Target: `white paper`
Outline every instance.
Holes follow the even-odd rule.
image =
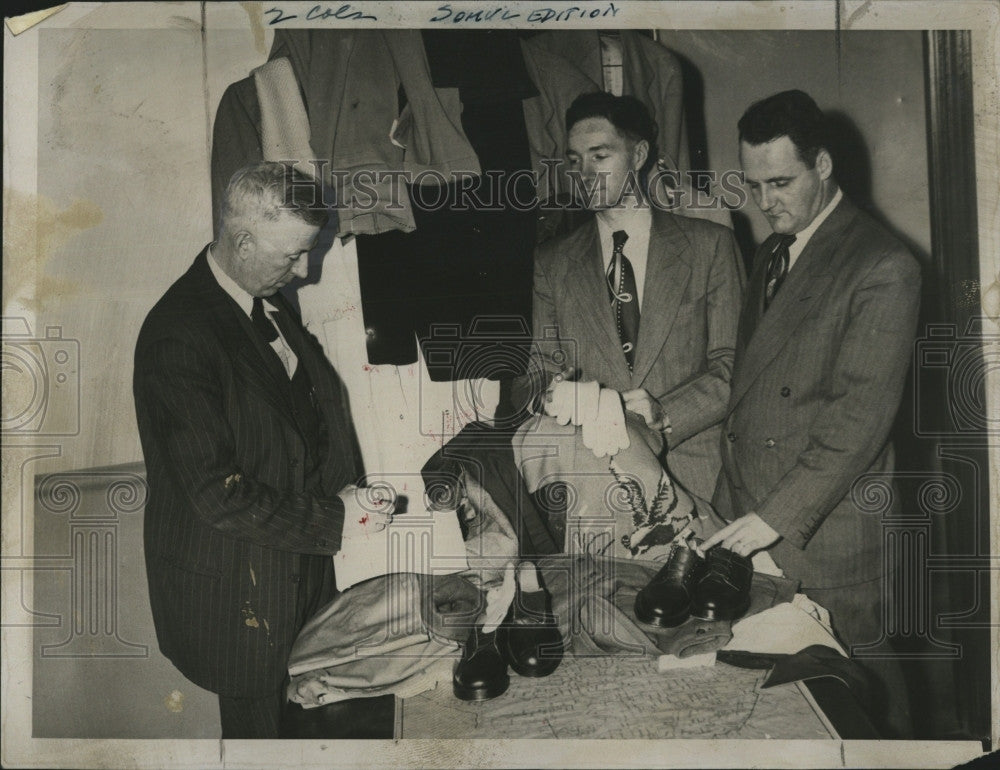
[[[379,576],[401,572],[424,574],[451,574],[469,569],[466,550],[455,510],[429,511],[424,499],[424,489],[417,477],[407,476],[392,479],[390,483],[399,497],[407,500],[407,512],[396,513],[391,523],[380,532],[370,532],[361,537],[345,539],[341,550],[333,557],[337,588],[343,590],[357,583]],[[398,512],[402,503],[397,503]]]

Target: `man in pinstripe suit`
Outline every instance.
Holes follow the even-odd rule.
[[[807,93],[786,90],[752,105],[739,122],[741,164],[752,195],[774,231],[757,252],[739,325],[731,393],[721,440],[723,468],[712,504],[730,524],[704,542],[705,549],[719,543],[744,555],[766,548],[787,575],[800,581],[804,592],[830,611],[832,624],[846,646],[858,652],[883,640],[882,611],[885,590],[880,517],[862,511],[852,495],[852,487],[865,473],[892,474],[895,459],[888,434],[900,402],[915,332],[921,282],[919,265],[902,244],[842,194],[834,178],[826,118]],[[888,736],[905,737],[909,729],[904,682],[896,660],[875,660],[861,654],[859,660],[885,685],[887,704],[874,699],[873,716],[888,715],[881,727]]]
[[[160,649],[193,683],[219,694],[223,738],[278,737],[290,647],[308,616],[335,595],[332,558],[345,540],[387,525],[392,503],[364,505],[355,485],[362,473],[346,397],[338,377],[279,289],[307,272],[307,256],[326,220],[326,211],[314,206],[318,187],[308,178],[278,163],[256,163],[235,173],[226,191],[218,236],[151,310],[141,330],[135,354],[134,398],[150,489],[144,533],[150,600]]]

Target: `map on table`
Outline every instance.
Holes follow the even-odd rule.
[[[567,657],[553,675],[539,679],[522,678],[512,673],[510,689],[497,699],[478,703],[460,701],[453,696],[449,682],[439,683],[436,689],[402,701],[399,710],[399,738],[562,738],[652,739],[673,738],[832,738],[801,692],[793,684],[761,691],[766,671],[735,668],[724,664],[659,673],[654,658],[619,656],[598,657]]]

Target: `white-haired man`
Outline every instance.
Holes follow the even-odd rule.
[[[327,218],[315,182],[282,164],[263,162],[238,170],[227,187],[218,235],[151,310],[140,332],[135,355],[134,398],[150,490],[145,516],[145,549],[151,606],[161,651],[194,683],[219,694],[223,738],[278,738],[285,693],[289,649],[307,617],[335,595],[331,558],[345,539],[385,526],[391,516],[391,504],[363,505],[354,485],[362,473],[346,399],[339,378],[278,289],[307,274],[307,256]]]

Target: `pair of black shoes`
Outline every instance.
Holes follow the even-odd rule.
[[[453,692],[460,700],[475,701],[491,699],[503,694],[509,687],[508,664],[518,675],[526,677],[546,677],[557,668],[563,657],[563,642],[551,608],[551,598],[544,588],[536,592],[524,592],[518,587],[512,606],[505,621],[496,631],[486,634],[479,625],[473,628],[466,643],[462,656],[453,673]]]
[[[712,621],[719,620],[736,620],[749,609],[753,568],[751,560],[719,546],[712,548],[703,559],[696,551],[677,543],[672,548],[666,563],[647,585],[637,595],[634,608],[637,619],[646,624],[667,628],[679,626],[691,617]]]

